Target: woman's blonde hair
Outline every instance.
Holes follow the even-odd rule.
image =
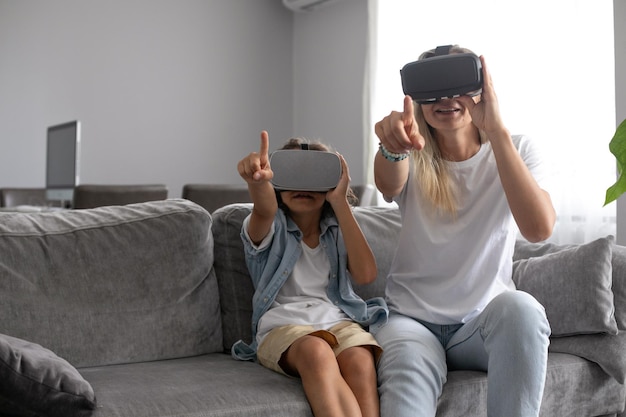
[[[419,151],[412,151],[411,156],[414,163],[414,175],[425,198],[432,203],[433,208],[437,211],[456,215],[458,204],[455,185],[451,179],[447,162],[443,157],[437,141],[433,133],[433,129],[426,121],[420,104],[415,104],[415,117],[418,124],[420,133],[425,139],[424,148]],[[472,53],[471,50],[454,45],[450,49],[449,53]],[[435,56],[435,48],[420,54],[419,60]],[[479,132],[482,144],[487,140],[483,132]]]

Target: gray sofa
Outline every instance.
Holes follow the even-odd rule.
[[[0,213],[0,416],[86,416],[105,417],[312,416],[299,380],[285,377],[253,363],[233,360],[227,351],[237,339],[249,340],[252,288],[245,265],[239,233],[243,218],[249,213],[250,204],[232,204],[210,214],[199,206],[187,200],[167,200],[121,206],[46,213]],[[547,381],[541,415],[547,417],[621,415],[625,402],[624,376],[626,352],[619,329],[626,329],[626,248],[615,246],[610,238],[584,245],[565,247],[517,243],[515,276],[520,285],[544,301],[555,334],[549,357]],[[355,213],[374,250],[380,271],[376,283],[356,289],[365,298],[383,294],[385,275],[393,253],[400,220],[396,208],[357,207]],[[451,371],[439,404],[438,416],[486,416],[486,374],[481,372]]]

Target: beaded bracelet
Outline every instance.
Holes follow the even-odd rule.
[[[388,160],[393,162],[397,162],[401,161],[405,159],[409,156],[409,152],[399,153],[394,153],[389,151],[384,147],[382,143],[379,143],[379,148],[381,153],[384,158]]]

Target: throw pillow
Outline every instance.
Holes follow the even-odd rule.
[[[615,313],[615,317],[619,330],[626,330],[626,247],[622,245],[614,245],[613,250],[613,260],[612,265],[613,273],[612,290],[614,295]]]
[[[614,244],[612,250],[613,254],[612,261],[612,290],[614,298],[615,314],[615,318],[619,330],[626,330],[626,246]],[[575,246],[575,244],[563,244],[559,245],[551,243],[531,243],[522,239],[518,239],[515,244],[514,261],[527,258],[542,256],[546,254],[560,251]]]
[[[70,363],[59,357],[51,351],[37,344],[6,335],[0,334],[0,404],[4,413],[14,416],[71,417],[85,417],[90,415],[95,408],[96,403],[94,391],[91,386]]]
[[[518,289],[530,293],[544,306],[552,331],[552,336],[562,336],[600,333],[617,334],[618,330],[614,314],[614,299],[612,289],[612,251],[614,239],[611,235],[582,245],[576,245],[560,251],[540,256],[515,261],[513,265],[513,280]]]
[[[626,333],[620,332],[616,335],[603,334],[585,335],[577,335],[566,337],[560,337],[551,339],[548,351],[572,354],[586,359],[597,364],[609,375],[616,379],[620,384],[624,384],[626,377],[626,355],[623,354],[626,350]]]

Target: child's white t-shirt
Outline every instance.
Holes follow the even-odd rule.
[[[327,289],[330,271],[330,263],[322,245],[312,248],[301,242],[302,254],[296,263],[292,272],[279,291],[271,308],[261,318],[258,325],[257,338],[259,344],[271,329],[289,324],[298,325],[309,325],[318,330],[326,330],[349,318],[342,310],[331,302],[327,295]],[[261,249],[269,244],[273,235],[273,229],[258,247]],[[246,224],[243,229],[247,230]]]

